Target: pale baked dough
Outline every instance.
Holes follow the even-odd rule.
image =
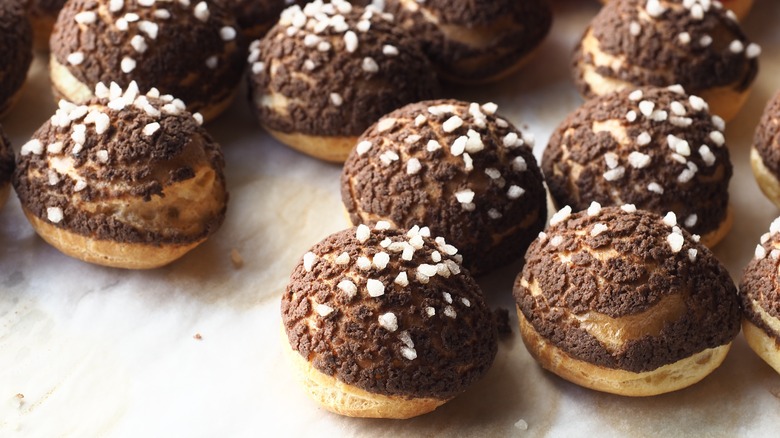
[[[723,240],[730,231],[733,226],[733,213],[731,205],[729,205],[726,212],[726,216],[723,221],[719,224],[718,228],[706,234],[701,236],[700,242],[709,248],[714,247]]]
[[[179,258],[207,239],[204,238],[198,241],[186,244],[170,244],[160,245],[137,243],[123,243],[106,240],[97,239],[75,233],[55,226],[37,217],[24,208],[24,213],[37,233],[48,243],[67,255],[87,262],[112,267],[128,269],[151,269],[164,266]]]
[[[357,143],[358,136],[323,136],[311,135],[300,133],[286,133],[279,131],[266,128],[269,133],[280,142],[300,152],[322,160],[337,163],[343,163]]]
[[[780,181],[765,165],[762,158],[755,147],[752,147],[750,153],[750,160],[752,169],[756,180],[760,188],[767,198],[773,202],[776,206],[780,207]]]
[[[775,339],[771,337],[761,329],[746,319],[743,319],[742,325],[743,335],[751,349],[769,365],[780,374],[780,347]]]
[[[525,318],[522,312],[518,310],[521,335],[528,350],[544,368],[569,381],[581,386],[600,391],[627,396],[651,396],[675,391],[697,383],[721,365],[729,350],[731,343],[705,350],[671,364],[665,365],[651,371],[637,373],[628,371],[608,368],[596,365],[574,358],[539,335],[533,327]]]
[[[406,419],[429,413],[448,401],[434,398],[408,398],[370,393],[357,387],[342,382],[317,370],[296,351],[292,349],[282,327],[282,348],[297,372],[303,385],[312,398],[327,410],[342,415],[353,417],[373,418]]]

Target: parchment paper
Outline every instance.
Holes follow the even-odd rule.
[[[527,353],[517,333],[501,343],[496,361],[488,375],[464,394],[430,414],[408,421],[350,419],[328,413],[307,398],[281,354],[279,299],[294,264],[309,247],[327,235],[347,226],[338,192],[339,167],[308,158],[282,146],[260,130],[241,96],[224,116],[207,127],[224,147],[231,200],[225,225],[208,242],[169,267],[142,273],[92,266],[64,256],[38,238],[26,221],[14,195],[0,212],[0,436],[134,436],[564,436],[776,436],[780,426],[780,377],[748,348],[740,334],[723,366],[696,386],[671,394],[638,400],[608,395],[577,387],[541,370]],[[502,115],[536,135],[538,158],[555,126],[581,102],[569,78],[569,53],[598,6],[596,1],[555,1],[555,26],[535,59],[524,70],[498,84],[475,89],[450,89],[448,94],[466,100],[497,102]],[[748,152],[754,130],[766,102],[780,86],[780,1],[758,0],[745,24],[748,35],[763,46],[761,71],[747,105],[725,132],[736,170],[730,193],[736,215],[734,229],[715,251],[737,281],[760,236],[779,211],[760,194],[749,167]],[[38,55],[18,107],[3,123],[17,150],[54,110],[43,57]],[[479,280],[491,305],[512,308],[511,284],[520,267],[517,263]],[[230,259],[234,248],[244,260],[238,269]],[[514,426],[521,419],[527,423],[527,431]]]

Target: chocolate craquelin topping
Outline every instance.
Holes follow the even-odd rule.
[[[769,232],[761,236],[760,242],[756,248],[754,256],[745,269],[740,285],[740,295],[745,318],[758,327],[775,340],[776,344],[780,346],[780,333],[774,331],[762,318],[754,308],[754,304],[773,318],[780,319],[780,282],[778,278],[778,271],[780,267],[780,217],[772,222]]]
[[[381,116],[405,104],[433,97],[438,93],[438,84],[430,63],[418,48],[412,36],[397,28],[391,14],[383,13],[370,6],[365,9],[342,0],[335,0],[331,3],[313,2],[301,9],[297,4],[285,10],[278,24],[263,38],[250,46],[249,62],[251,66],[250,84],[253,103],[261,122],[266,128],[286,133],[298,133],[321,136],[358,136]]]
[[[515,283],[514,294],[519,310],[541,336],[575,358],[600,366],[637,372],[649,371],[688,357],[703,350],[728,344],[738,333],[741,312],[736,289],[727,272],[707,248],[697,242],[697,238],[678,228],[673,212],[664,217],[629,206],[600,208],[595,202],[587,211],[573,214],[568,207],[555,214],[546,230],[529,248],[524,269]],[[609,347],[598,340],[580,320],[596,314],[617,320],[653,311],[659,312],[643,321],[642,333],[620,340],[618,347]],[[529,288],[538,284],[539,296],[534,296]],[[654,329],[656,334],[642,334]]]
[[[768,102],[761,119],[756,129],[754,137],[753,146],[760,156],[765,167],[769,169],[776,178],[780,178],[780,91]]]
[[[2,67],[0,67],[0,113],[6,111],[10,106],[12,98],[22,86],[26,78],[28,69],[32,60],[32,29],[29,22],[22,2],[18,0],[5,0],[0,3],[0,53],[3,57]]]
[[[11,146],[10,142],[1,126],[0,127],[0,190],[4,187],[11,181],[15,166],[15,159],[14,152]]]
[[[420,40],[423,50],[444,77],[455,77],[468,81],[477,81],[494,76],[511,67],[540,44],[549,31],[552,23],[551,9],[545,1],[535,0],[527,1],[491,0],[429,0],[423,3],[398,0],[387,0],[385,9],[396,16],[396,21]],[[465,27],[466,31],[453,31],[452,26]],[[471,44],[459,41],[458,37],[471,39]]]
[[[543,227],[546,219],[546,194],[541,173],[532,154],[533,137],[518,130],[508,122],[495,114],[497,107],[493,104],[482,105],[451,100],[437,100],[410,104],[383,117],[360,137],[357,145],[345,163],[341,181],[342,199],[353,223],[371,223],[379,219],[390,221],[402,229],[417,224],[426,224],[434,234],[443,236],[459,248],[464,258],[464,265],[474,274],[483,273],[522,256],[529,243]]]
[[[91,89],[99,82],[107,83],[114,81],[125,89],[134,79],[144,91],[155,86],[164,93],[174,95],[186,102],[190,111],[199,111],[211,104],[226,100],[234,91],[245,68],[245,42],[230,10],[217,1],[174,2],[159,0],[135,1],[73,0],[68,2],[59,15],[52,37],[52,54],[61,65],[66,66],[74,77]]]
[[[497,351],[496,330],[492,314],[485,304],[478,285],[453,257],[457,250],[440,238],[432,239],[427,228],[414,227],[408,233],[388,228],[390,224],[381,223],[373,230],[364,225],[333,234],[312,248],[295,267],[281,303],[283,324],[292,347],[318,370],[343,382],[373,393],[395,396],[447,399],[456,395],[487,372]]]
[[[188,113],[183,102],[168,95],[162,95],[155,89],[144,95],[140,94],[136,83],[132,82],[126,91],[113,82],[110,87],[99,85],[95,91],[97,97],[82,106],[61,100],[57,111],[21,149],[14,178],[14,187],[23,206],[38,218],[75,233],[100,239],[129,243],[189,243],[201,240],[216,231],[224,219],[225,207],[202,220],[204,222],[185,231],[169,228],[158,230],[137,227],[126,223],[108,208],[104,211],[84,208],[83,204],[127,198],[128,204],[139,198],[146,202],[158,197],[165,198],[165,189],[174,184],[194,177],[196,168],[207,166],[214,170],[217,186],[224,187],[224,160],[219,146],[200,125],[202,117]]]
[[[622,205],[626,202],[661,215],[671,210],[679,217],[682,225],[692,233],[703,235],[713,232],[726,220],[729,202],[728,185],[733,171],[723,134],[725,126],[721,118],[709,114],[706,104],[699,97],[685,95],[680,87],[661,88],[644,87],[593,98],[568,116],[554,132],[543,155],[542,167],[552,197],[559,206],[570,205],[575,211],[584,210],[593,200],[605,205]]]
[[[609,2],[593,20],[589,28],[599,43],[599,50],[608,54],[625,60],[624,66],[616,70],[605,66],[599,66],[595,69],[600,75],[636,84],[661,86],[680,84],[693,94],[717,87],[732,87],[739,91],[746,90],[757,76],[760,48],[748,40],[732,13],[717,2],[705,2],[673,0],[615,0]],[[575,81],[583,95],[591,97],[593,93],[582,77],[582,69],[575,68]],[[593,64],[594,60],[579,48],[575,51],[573,65]]]

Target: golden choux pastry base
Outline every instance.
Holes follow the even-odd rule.
[[[539,335],[518,309],[518,316],[522,338],[528,350],[541,366],[562,378],[578,385],[599,391],[620,395],[638,397],[658,395],[685,388],[698,382],[715,370],[724,360],[730,348],[730,343],[716,348],[704,350],[689,357],[650,371],[638,373],[599,366],[574,358]]]

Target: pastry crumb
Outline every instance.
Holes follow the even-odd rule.
[[[240,269],[244,266],[244,261],[241,255],[236,248],[232,248],[231,251],[230,255],[231,261],[235,269]]]
[[[523,419],[518,420],[514,425],[517,429],[522,430],[527,430],[528,428],[528,423]]]
[[[21,400],[22,399],[24,398],[24,394],[20,393],[17,393],[15,396],[16,398]]]
[[[194,339],[199,341],[203,339],[201,334],[200,333],[196,333],[193,337]]]

